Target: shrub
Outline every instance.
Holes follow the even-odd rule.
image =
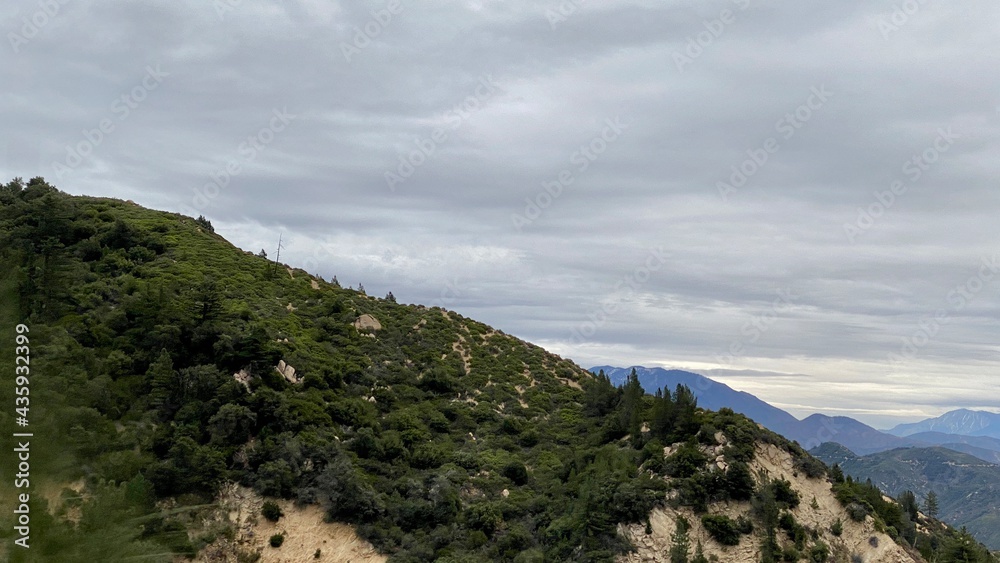
[[[801,557],[801,554],[798,549],[793,546],[786,546],[782,553],[782,560],[788,562],[792,562],[799,561]]]
[[[284,540],[284,534],[275,534],[270,537],[269,542],[270,546],[274,548],[279,548],[283,544]]]
[[[826,562],[829,556],[829,550],[828,546],[821,542],[819,542],[811,548],[809,555],[809,560],[818,563],[822,563]]]
[[[264,502],[261,511],[262,515],[269,521],[276,522],[284,515],[280,507],[276,502],[268,500]]]
[[[726,478],[725,487],[728,494],[733,500],[744,501],[750,500],[754,494],[755,486],[754,480],[747,464],[741,461],[737,461],[730,464],[726,472]]]
[[[831,532],[834,536],[838,537],[842,535],[843,531],[843,525],[842,520],[838,518],[831,526]]]
[[[716,427],[708,423],[703,423],[698,433],[697,438],[700,443],[713,446],[720,444],[716,439],[715,436],[718,431]]]
[[[869,513],[868,507],[860,503],[855,502],[848,505],[846,509],[851,519],[857,522],[863,522]]]
[[[686,443],[666,459],[665,468],[668,475],[672,477],[684,478],[692,476],[705,465],[708,459],[694,444]]]
[[[800,498],[799,493],[792,488],[789,481],[783,479],[772,481],[775,501],[780,505],[784,504],[788,508],[796,508],[800,503]]]
[[[502,473],[516,485],[520,486],[526,484],[528,480],[528,474],[525,465],[519,461],[512,461],[505,466]]]
[[[802,471],[809,478],[814,479],[826,476],[828,469],[823,462],[808,454],[804,454],[794,460],[794,466],[797,470]]]
[[[734,546],[739,544],[740,538],[740,533],[734,521],[727,516],[723,515],[704,515],[701,520],[703,525],[710,535],[720,543],[724,545]]]

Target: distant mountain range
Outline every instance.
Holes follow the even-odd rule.
[[[809,452],[828,464],[838,463],[845,473],[859,479],[871,479],[874,484],[894,497],[907,490],[912,490],[920,501],[932,490],[939,496],[939,518],[956,526],[965,526],[980,541],[992,549],[1000,549],[1000,466],[943,447],[903,448],[858,457],[847,449],[837,444],[827,443]]]
[[[914,441],[880,432],[874,428],[849,417],[832,417],[821,414],[814,414],[803,420],[799,420],[785,411],[771,405],[748,393],[735,390],[728,386],[698,374],[680,370],[668,370],[661,368],[598,366],[590,369],[595,373],[603,370],[616,386],[623,383],[634,368],[646,392],[654,393],[656,389],[665,388],[672,390],[680,383],[689,387],[698,399],[699,405],[712,410],[727,407],[752,419],[767,428],[799,443],[807,450],[816,447],[825,442],[836,442],[859,454],[873,453],[899,447],[918,445]]]
[[[888,431],[881,431],[849,417],[814,414],[802,420],[751,395],[695,373],[660,368],[597,366],[590,369],[594,374],[603,371],[615,385],[622,385],[634,368],[644,389],[651,394],[662,388],[673,390],[679,384],[687,386],[697,397],[699,406],[713,410],[727,407],[750,418],[767,428],[797,442],[827,464],[839,463],[846,473],[860,479],[871,479],[874,484],[895,496],[906,490],[913,490],[921,500],[932,489],[939,495],[940,518],[954,525],[966,527],[980,541],[992,549],[1000,548],[1000,415],[980,411],[956,410],[936,418],[916,423],[899,425]]]
[[[669,370],[662,368],[597,366],[590,369],[593,374],[603,370],[616,386],[623,383],[634,368],[644,389],[651,394],[661,388],[673,389],[679,384],[687,385],[697,397],[700,406],[714,410],[727,407],[747,416],[765,427],[800,443],[805,449],[810,450],[826,442],[834,442],[844,446],[856,455],[865,455],[903,447],[919,447],[940,446],[971,455],[992,463],[1000,463],[1000,415],[978,411],[956,410],[936,418],[917,423],[900,425],[889,431],[881,431],[849,417],[814,414],[802,420],[748,393],[740,391],[701,375],[681,370]]]
[[[896,436],[905,437],[920,433],[933,432],[948,434],[970,436],[981,436],[1000,439],[1000,414],[983,411],[976,411],[965,409],[960,409],[943,414],[936,418],[928,419],[917,423],[901,424],[885,432]]]

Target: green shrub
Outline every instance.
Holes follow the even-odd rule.
[[[848,505],[846,509],[851,519],[857,522],[863,522],[870,512],[867,506],[856,502]]]
[[[827,545],[819,541],[817,544],[813,546],[809,553],[809,560],[816,563],[825,563],[829,556],[829,549]]]
[[[782,561],[788,562],[792,562],[799,561],[801,557],[801,554],[797,548],[793,546],[786,546],[782,552]]]
[[[736,523],[736,527],[739,533],[744,535],[748,535],[753,533],[754,527],[753,523],[751,519],[741,515],[737,518]]]
[[[810,455],[804,453],[794,460],[794,467],[798,470],[803,472],[808,478],[815,479],[826,476],[828,469],[823,462]]]
[[[283,534],[275,534],[270,537],[269,542],[270,546],[274,548],[279,548],[283,543],[285,538]]]
[[[843,523],[839,517],[831,526],[831,532],[834,536],[839,537],[843,534]]]
[[[738,528],[733,520],[727,516],[723,515],[705,515],[701,517],[702,524],[712,537],[722,544],[732,546],[738,545],[740,540],[740,533]]]
[[[704,467],[708,459],[699,449],[695,444],[685,443],[679,447],[679,449],[668,457],[665,462],[665,469],[667,474],[672,477],[684,478],[691,476]]]
[[[725,489],[729,497],[734,500],[741,501],[746,501],[751,499],[755,490],[755,482],[747,464],[741,461],[736,461],[731,463],[726,472]]]
[[[781,506],[782,505],[790,509],[795,508],[800,505],[800,498],[799,493],[792,488],[789,481],[782,479],[772,481],[771,485],[773,489],[775,501]]]
[[[528,473],[524,464],[519,461],[512,461],[505,466],[502,472],[504,476],[511,480],[514,484],[519,486],[524,485],[528,482]]]
[[[276,502],[268,500],[263,503],[261,511],[262,515],[269,521],[276,522],[284,515],[280,507]]]

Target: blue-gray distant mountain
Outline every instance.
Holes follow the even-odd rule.
[[[751,394],[737,390],[701,375],[681,370],[669,370],[661,368],[597,366],[590,369],[594,374],[603,370],[615,385],[624,384],[631,370],[635,369],[640,382],[647,392],[652,393],[661,388],[674,389],[679,383],[688,386],[697,398],[699,406],[713,410],[727,407],[750,418],[773,431],[799,443],[808,450],[826,442],[836,442],[861,455],[912,445],[922,445],[911,440],[889,435],[849,417],[830,417],[818,413],[800,421],[790,414],[763,401]]]
[[[983,436],[1000,439],[1000,414],[983,411],[976,411],[965,409],[961,409],[948,412],[940,416],[915,423],[901,424],[885,432],[897,436],[904,437],[923,432],[934,432],[970,436]]]
[[[908,436],[908,439],[928,444],[936,445],[971,455],[992,463],[1000,464],[1000,439],[983,436],[967,436],[952,434],[946,434],[938,432],[922,432]]]
[[[832,417],[821,414],[813,414],[799,422],[784,435],[789,438],[797,441],[807,450],[814,448],[825,442],[835,442],[848,448],[857,454],[864,455],[906,446],[921,445],[911,440],[889,435],[850,417],[838,416]]]
[[[750,418],[771,430],[781,434],[783,429],[794,427],[799,421],[792,415],[763,401],[748,393],[735,390],[728,386],[698,374],[681,370],[668,370],[661,368],[647,368],[640,366],[621,368],[609,366],[598,366],[590,369],[593,374],[603,370],[614,385],[623,385],[634,368],[645,392],[653,394],[657,389],[666,388],[672,391],[680,384],[688,386],[697,398],[699,406],[712,410],[727,407]]]

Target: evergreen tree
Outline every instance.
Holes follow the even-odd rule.
[[[938,503],[938,499],[936,493],[932,490],[926,495],[924,504],[926,513],[933,518],[936,518],[939,508]]]
[[[619,404],[619,418],[621,426],[626,433],[630,434],[634,437],[638,435],[641,424],[641,401],[645,393],[639,381],[634,367],[623,387],[623,392],[621,400]]]
[[[674,403],[669,389],[658,389],[654,397],[653,406],[651,415],[650,428],[653,436],[665,440],[669,438],[672,433],[674,427],[676,415]]]
[[[903,510],[908,514],[911,521],[916,521],[919,508],[915,495],[912,491],[907,490],[901,494],[898,500]]]
[[[690,545],[688,534],[689,522],[681,515],[676,522],[676,528],[675,532],[672,536],[672,544],[669,553],[670,563],[688,563],[689,544]]]

